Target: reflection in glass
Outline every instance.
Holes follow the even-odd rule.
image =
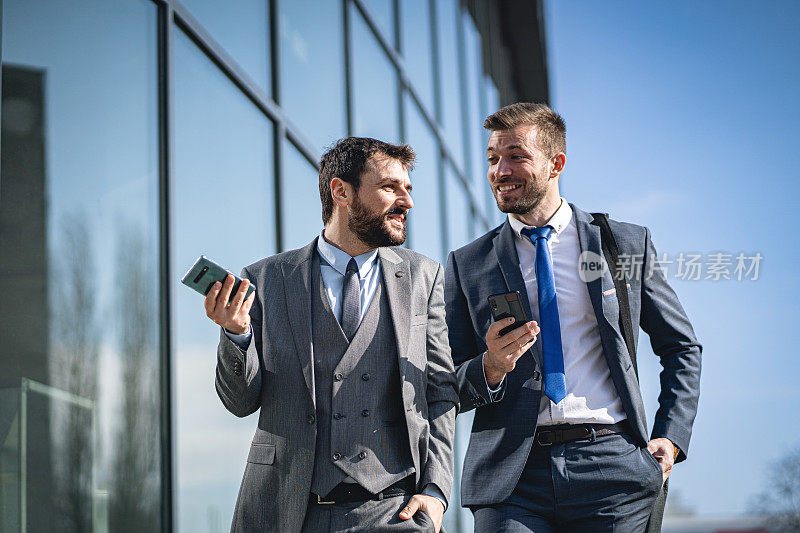
[[[431,35],[430,10],[430,0],[402,0],[400,4],[402,40],[402,50],[408,75],[415,90],[420,97],[425,107],[430,113],[434,113],[434,90],[432,73],[433,49]]]
[[[459,20],[460,12],[457,0],[439,0],[435,1],[440,56],[438,60],[441,84],[442,118],[444,135],[446,144],[456,161],[464,162],[463,129],[462,110],[461,106],[462,90],[459,79],[459,60],[457,50],[457,24]]]
[[[413,187],[412,196],[415,205],[409,213],[408,226],[408,241],[409,247],[431,258],[443,263],[446,258],[443,242],[441,199],[438,173],[439,159],[439,150],[437,141],[412,99],[406,95],[405,102],[405,120],[407,132],[406,142],[415,150],[417,157],[414,169],[410,174]]]
[[[322,210],[319,192],[319,173],[297,150],[290,142],[284,140],[284,151],[281,186],[281,193],[283,249],[288,250],[303,247],[322,231],[323,224],[321,214]]]
[[[173,248],[172,265],[173,325],[177,442],[177,521],[180,532],[221,531],[230,523],[249,444],[256,425],[254,418],[240,420],[229,413],[218,399],[214,386],[216,351],[220,330],[205,316],[202,297],[179,283],[180,278],[201,254],[237,273],[241,268],[275,252],[272,124],[195,46],[180,30],[174,30],[174,119]]]
[[[221,2],[213,0],[182,0],[183,3],[206,30],[268,95],[271,91],[270,47],[268,11],[268,0],[238,0],[234,2]]]
[[[0,209],[0,290],[12,305],[0,310],[0,505],[0,531],[157,531],[161,529],[161,463],[159,408],[157,273],[158,262],[156,6],[152,2],[132,0],[119,5],[85,0],[66,3],[7,0],[2,3],[2,165]]]
[[[351,42],[354,115],[353,120],[355,136],[370,137],[394,143],[399,141],[398,122],[398,80],[396,70],[368,27],[361,15],[355,7],[351,7]]]
[[[281,89],[279,101],[288,115],[310,141],[315,149],[322,153],[324,148],[345,135],[346,127],[344,83],[344,65],[341,2],[306,0],[280,0],[280,77]]]

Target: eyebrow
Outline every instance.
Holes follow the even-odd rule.
[[[509,145],[504,149],[509,150],[515,150],[519,149],[525,151],[526,151],[525,147],[520,144],[513,144]],[[494,150],[490,145],[487,149],[487,153],[490,152],[494,152]]]
[[[384,177],[379,180],[378,185],[379,187],[388,184],[399,184],[404,187],[404,181],[398,178]],[[410,182],[406,188],[410,192],[413,188]]]

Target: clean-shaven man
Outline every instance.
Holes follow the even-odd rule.
[[[488,147],[488,179],[499,209],[509,216],[504,224],[449,255],[446,273],[445,294],[450,343],[458,377],[462,410],[477,409],[463,471],[462,504],[473,510],[476,532],[562,532],[644,531],[655,500],[674,463],[686,458],[698,401],[701,350],[685,312],[659,269],[652,266],[657,256],[647,228],[611,220],[610,227],[621,258],[630,256],[632,268],[622,268],[633,333],[643,328],[661,362],[659,407],[649,436],[634,362],[626,344],[614,280],[608,268],[599,276],[579,266],[598,263],[603,256],[600,221],[559,196],[558,181],[566,163],[565,121],[544,104],[517,103],[503,108],[487,118],[484,127],[491,131]],[[512,321],[493,322],[487,296],[519,290],[529,321],[501,337],[498,332]]]
[[[259,411],[258,425],[250,450],[231,528],[232,532],[439,531],[452,483],[454,424],[459,399],[444,318],[443,269],[439,263],[400,246],[405,240],[406,216],[413,205],[408,171],[416,157],[410,147],[366,138],[345,138],[321,157],[319,182],[324,230],[306,247],[275,255],[242,269],[243,284],[228,306],[233,277],[211,289],[205,300],[206,314],[223,328],[218,349],[216,389],[227,410],[240,417]],[[257,289],[246,301],[244,294],[251,281]]]

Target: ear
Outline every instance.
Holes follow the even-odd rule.
[[[353,190],[351,185],[337,177],[334,177],[330,183],[332,199],[339,207],[344,208],[350,205],[353,199]]]
[[[554,156],[551,160],[552,166],[550,173],[550,179],[556,178],[562,173],[565,167],[566,157],[564,153],[560,152]]]

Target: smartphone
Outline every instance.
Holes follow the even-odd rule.
[[[235,281],[229,298],[229,302],[236,293],[243,279],[224,268],[202,255],[198,259],[181,280],[181,282],[204,296],[208,293],[214,283],[218,281],[223,283],[228,274],[233,275]],[[251,283],[246,293],[245,299],[250,296],[255,289],[255,285]]]
[[[502,336],[528,322],[519,291],[510,292],[491,295],[488,298],[492,314],[495,321],[499,321],[512,316],[515,318],[515,322],[501,330],[499,335]]]

